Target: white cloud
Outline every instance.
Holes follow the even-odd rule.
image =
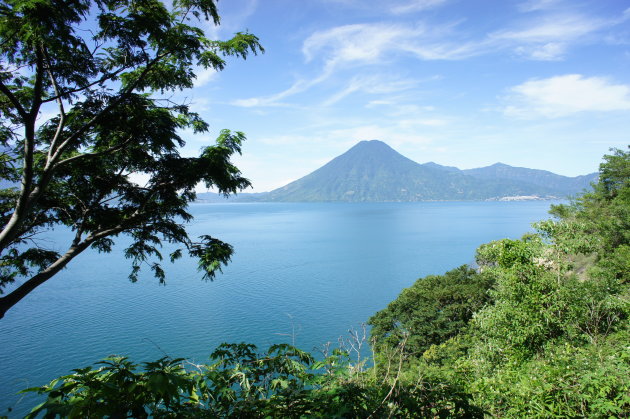
[[[396,14],[401,14],[421,11],[440,6],[449,0],[413,0],[406,3],[394,5],[390,10],[391,13]]]
[[[200,113],[201,112],[208,111],[210,108],[210,100],[209,100],[205,98],[196,98],[192,99],[190,104],[190,108],[192,111]]]
[[[519,54],[535,60],[556,60],[562,58],[569,46],[604,28],[616,24],[616,22],[573,14],[560,14],[554,13],[541,18],[534,19],[511,29],[505,29],[491,33],[488,38],[489,42],[499,45],[513,46],[515,51]]]
[[[450,0],[391,0],[387,1],[377,0],[324,0],[325,2],[336,4],[343,7],[364,10],[370,10],[375,11],[380,14],[387,13],[398,15],[416,12],[419,12],[440,6],[448,2]]]
[[[619,24],[623,19],[603,19],[571,13],[554,13],[522,21],[521,23],[492,32],[484,37],[475,39],[457,29],[461,22],[452,22],[448,24],[434,25],[423,23],[410,24],[404,23],[379,23],[344,25],[321,31],[315,32],[304,41],[302,51],[307,63],[319,58],[325,62],[325,74],[332,75],[339,67],[364,65],[385,64],[401,55],[413,56],[422,60],[460,60],[488,53],[496,52],[506,49],[513,49],[519,54],[535,60],[559,60],[570,46],[601,30]]]
[[[417,81],[409,79],[399,79],[381,75],[373,75],[369,76],[357,76],[351,79],[344,88],[332,96],[323,103],[324,106],[329,106],[356,92],[361,92],[376,95],[381,95],[410,90],[418,84]]]
[[[556,14],[552,14],[541,20],[537,19],[519,28],[512,30],[505,30],[496,32],[491,35],[491,38],[511,40],[522,42],[536,42],[563,41],[571,41],[609,25],[609,22],[601,19],[597,19],[579,15],[569,14],[562,15]]]
[[[370,63],[378,62],[386,51],[388,51],[400,41],[415,36],[414,31],[402,25],[377,23],[373,24],[359,24],[345,25],[322,31],[316,32],[307,38],[303,44],[302,51],[308,63],[317,56],[326,56],[326,62],[336,64],[357,62]]]
[[[557,61],[562,59],[568,47],[568,45],[564,43],[554,42],[550,42],[545,44],[530,46],[520,46],[515,49],[515,52],[520,55],[527,56],[533,60],[546,61]]]
[[[420,24],[413,25],[398,23],[373,23],[346,25],[314,33],[304,41],[302,51],[308,63],[316,57],[324,57],[327,67],[335,67],[346,65],[383,63],[386,59],[398,53],[404,53],[414,55],[421,59],[434,60],[453,60],[465,58],[475,54],[473,45],[460,40],[444,41],[453,37],[453,28],[458,24],[428,26]]]
[[[283,107],[292,106],[285,103],[279,102],[283,99],[307,90],[313,86],[320,83],[329,77],[331,73],[330,69],[325,69],[324,72],[314,79],[309,80],[301,79],[296,81],[288,88],[278,93],[271,95],[252,98],[234,100],[230,103],[235,106],[246,107],[253,107],[268,106]]]
[[[195,72],[196,77],[194,81],[194,86],[195,88],[203,86],[214,80],[217,76],[218,72],[211,68],[206,69],[198,68]]]
[[[604,77],[592,77],[588,78],[578,74],[571,74],[543,79],[530,80],[510,89],[512,94],[510,98],[514,104],[504,107],[504,113],[509,116],[524,118],[546,117],[551,118],[563,117],[582,112],[597,111],[601,112],[612,111],[625,111],[630,110],[630,85],[616,84]]]
[[[557,0],[528,0],[518,5],[518,9],[523,12],[530,12],[549,9],[554,7],[560,2]]]
[[[300,79],[296,81],[288,88],[278,93],[266,96],[236,100],[231,103],[236,106],[247,107],[272,106],[282,106],[281,100],[307,90],[330,78],[339,68],[354,65],[364,65],[375,64],[383,62],[387,54],[401,51],[400,43],[404,40],[414,36],[419,31],[402,25],[366,24],[346,25],[314,33],[304,41],[302,49],[306,62],[311,62],[317,57],[323,61],[323,68],[319,75],[311,79]],[[349,83],[347,87],[329,100],[330,105],[353,92],[360,89],[359,82],[355,81]]]
[[[247,99],[238,99],[231,102],[232,105],[242,107],[254,107],[264,105],[263,100],[262,98],[249,98]]]
[[[577,44],[594,42],[604,31],[630,18],[629,9],[619,16],[612,18],[601,18],[579,14],[555,0],[530,0],[518,5],[522,11],[539,11],[516,22],[508,22],[502,28],[482,35],[472,36],[461,29],[461,22],[430,24],[426,22],[381,22],[344,25],[314,32],[303,41],[302,51],[306,64],[321,71],[311,78],[300,78],[285,90],[271,95],[235,100],[232,104],[243,107],[288,106],[283,100],[297,94],[307,91],[347,70],[361,67],[388,68],[410,58],[427,61],[440,60],[462,60],[477,56],[510,50],[523,58],[540,61],[555,61],[563,59],[569,50]],[[417,10],[440,5],[447,0],[417,0],[393,3],[396,10]],[[355,80],[350,79],[345,82],[345,87],[323,103],[330,105],[353,93],[365,89]],[[359,5],[352,1],[343,1],[344,5]]]
[[[373,108],[379,106],[391,106],[396,105],[396,101],[388,100],[373,100],[368,102],[365,106],[367,108]]]

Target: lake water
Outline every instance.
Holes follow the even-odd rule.
[[[247,341],[264,348],[273,343],[288,342],[308,351],[347,335],[350,328],[357,328],[418,278],[430,274],[439,274],[465,263],[473,263],[476,246],[503,237],[517,238],[531,229],[530,224],[546,217],[550,202],[442,202],[420,203],[301,203],[193,204],[191,210],[196,219],[188,228],[191,236],[210,234],[233,245],[236,252],[231,263],[213,283],[201,281],[194,262],[188,259],[165,265],[167,272],[167,286],[159,286],[146,269],[139,282],[134,284],[128,282],[129,262],[122,257],[123,239],[111,254],[83,253],[65,271],[42,286],[6,314],[0,322],[0,415],[20,416],[34,403],[32,396],[16,396],[18,390],[44,383],[75,368],[87,366],[111,354],[129,355],[135,361],[155,360],[165,354],[204,361],[219,343]],[[63,230],[49,239],[61,243],[70,236]]]

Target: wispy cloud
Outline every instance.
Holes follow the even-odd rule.
[[[194,81],[194,87],[197,88],[205,85],[214,80],[217,76],[217,71],[211,68],[206,69],[198,68],[195,72],[196,77]]]
[[[316,57],[325,57],[327,67],[354,64],[372,64],[379,63],[396,54],[405,53],[424,59],[442,60],[459,59],[469,56],[473,53],[469,44],[461,42],[461,39],[453,39],[455,23],[437,25],[394,23],[373,23],[346,25],[314,33],[304,41],[302,51],[308,63]]]
[[[263,97],[236,100],[232,103],[237,106],[251,107],[256,106],[281,106],[280,101],[295,94],[301,93],[325,81],[342,69],[366,66],[386,66],[395,61],[400,54],[427,60],[456,60],[476,54],[474,45],[452,41],[443,41],[444,35],[452,29],[453,24],[431,27],[396,23],[374,23],[345,25],[314,33],[303,42],[302,51],[306,63],[321,62],[321,72],[315,78],[298,80],[285,90],[276,94]],[[356,79],[347,82],[347,86],[335,97],[330,98],[330,105],[353,92],[365,88],[366,82]],[[393,86],[390,82],[389,87]]]
[[[422,11],[440,6],[446,3],[449,0],[413,0],[405,3],[401,3],[393,5],[390,9],[390,12],[394,14],[402,14],[414,12]]]
[[[527,20],[510,28],[499,30],[489,34],[488,40],[498,46],[511,46],[519,54],[535,60],[554,60],[561,59],[569,47],[590,35],[602,29],[615,25],[618,21],[614,19],[603,19],[568,13],[553,13],[545,16]]]
[[[387,52],[393,52],[391,46],[404,37],[409,36],[408,29],[395,25],[373,24],[359,24],[355,25],[346,25],[314,33],[303,42],[302,52],[307,63],[321,57],[323,61],[322,69],[319,75],[310,79],[300,79],[296,81],[288,88],[283,91],[269,96],[250,98],[233,101],[233,105],[245,107],[266,106],[282,106],[281,100],[296,94],[301,93],[326,80],[331,76],[341,67],[352,65],[376,64],[382,61]],[[340,92],[338,99],[330,98],[332,103],[361,88],[356,79],[344,89],[346,93]]]
[[[391,0],[387,1],[377,0],[324,0],[329,3],[333,3],[343,7],[362,10],[374,10],[380,13],[387,13],[397,15],[419,12],[438,7],[447,3],[450,0]]]
[[[232,37],[235,32],[242,31],[246,28],[248,19],[254,15],[258,8],[259,0],[241,0],[236,8],[230,8],[227,2],[218,2],[219,13],[221,17],[220,25],[214,25],[213,20],[208,21],[202,20],[198,21],[198,26],[202,28],[207,38],[216,40],[223,39],[228,39]]]
[[[305,79],[301,79],[296,81],[288,88],[278,93],[272,95],[235,100],[230,103],[233,105],[243,107],[259,107],[263,106],[272,107],[283,107],[292,106],[282,102],[282,100],[293,95],[303,92],[320,83],[329,77],[332,73],[331,69],[325,69],[324,72],[317,77],[309,80]]]
[[[556,7],[560,2],[559,0],[527,0],[517,5],[518,9],[522,12],[531,12],[536,11],[545,10]]]
[[[360,92],[375,95],[385,95],[403,91],[407,91],[418,85],[418,81],[411,79],[404,79],[374,74],[369,76],[356,76],[352,78],[346,86],[323,102],[323,106],[329,106],[334,104],[354,93]]]
[[[304,40],[301,51],[307,67],[320,69],[314,76],[299,78],[288,88],[272,95],[234,100],[232,104],[243,107],[288,106],[284,101],[293,96],[307,91],[349,69],[370,67],[370,71],[380,71],[384,68],[392,68],[405,60],[436,61],[456,61],[484,55],[509,51],[525,59],[540,61],[562,60],[577,45],[602,41],[612,33],[608,30],[630,18],[630,8],[618,16],[598,17],[578,13],[575,9],[566,8],[560,0],[529,0],[518,5],[519,10],[536,13],[520,14],[516,21],[507,22],[500,28],[472,36],[465,28],[464,21],[455,21],[434,23],[426,21],[403,21],[348,24],[314,32]],[[330,105],[357,91],[365,91],[365,83],[346,74],[343,88],[323,103]],[[389,10],[420,10],[441,5],[447,0],[416,0],[393,3]],[[344,4],[355,4],[350,0],[345,0]]]
[[[630,111],[630,85],[616,84],[607,78],[599,77],[587,77],[577,74],[570,74],[543,79],[536,79],[527,81],[510,89],[511,95],[508,99],[513,103],[504,108],[504,113],[509,116],[524,118],[559,118],[583,112]]]

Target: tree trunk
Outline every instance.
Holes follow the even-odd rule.
[[[44,270],[33,276],[13,291],[0,299],[0,319],[2,319],[7,311],[37,287],[45,282],[60,271],[75,257],[92,244],[93,240],[87,240],[77,245],[70,247],[66,253]]]

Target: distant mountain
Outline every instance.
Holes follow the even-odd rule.
[[[597,173],[575,177],[566,177],[546,171],[515,167],[499,163],[483,168],[462,170],[451,166],[443,166],[433,162],[419,164],[400,154],[382,141],[360,141],[349,150],[313,172],[285,186],[266,193],[241,193],[227,199],[215,193],[198,193],[198,202],[267,202],[271,201],[282,202],[399,202],[448,200],[548,199],[565,197],[579,193],[597,179]]]
[[[438,169],[448,171],[454,172],[458,172],[461,170],[456,167],[452,166],[444,166],[433,162],[430,162],[422,164],[422,166],[434,169]]]
[[[268,192],[256,193],[251,193],[241,192],[237,194],[230,195],[226,198],[224,195],[212,192],[206,192],[202,193],[197,193],[197,197],[196,202],[207,203],[214,203],[237,202],[251,202],[264,200],[264,197],[268,195]]]
[[[496,163],[490,166],[473,169],[461,170],[464,174],[475,177],[479,179],[497,179],[510,180],[528,183],[553,189],[565,195],[575,195],[590,187],[591,183],[597,181],[598,174],[596,173],[574,177],[569,177],[563,176],[547,171],[517,167],[513,167],[502,163]]]
[[[403,156],[381,141],[373,140],[360,142],[346,152],[315,171],[283,187],[279,188],[259,197],[263,201],[343,201],[352,202],[377,201],[477,200],[498,199],[507,197],[524,196],[542,198],[554,198],[563,197],[574,192],[579,182],[569,181],[563,183],[560,179],[572,179],[546,172],[532,170],[536,181],[530,181],[527,175],[520,175],[520,168],[511,168],[515,171],[499,170],[493,174],[483,168],[478,172],[467,173],[454,167],[442,166],[435,163],[419,164]],[[554,181],[547,185],[539,172],[548,173],[554,176]]]

